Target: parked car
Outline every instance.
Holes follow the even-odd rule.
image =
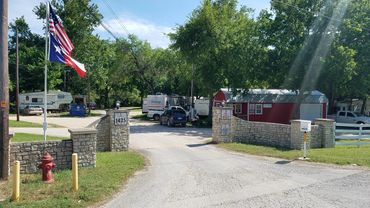
[[[366,124],[370,123],[370,117],[365,116],[351,111],[338,111],[336,115],[331,115],[327,117],[333,119],[337,122],[340,123],[353,123],[362,124]]]
[[[40,115],[43,113],[43,109],[40,106],[28,105],[23,109],[22,109],[21,113],[25,115]]]
[[[180,107],[175,107],[173,106],[169,109],[165,110],[163,114],[160,117],[160,124],[162,125],[173,126],[177,125],[186,126],[187,120],[187,115],[184,109]]]
[[[93,101],[87,103],[87,107],[91,109],[91,110],[95,110],[97,108],[97,104]]]

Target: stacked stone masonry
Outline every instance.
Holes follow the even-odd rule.
[[[279,147],[285,148],[290,146],[290,133],[291,129],[290,125],[272,123],[256,122],[249,122],[233,116],[233,121],[235,124],[235,128],[233,136],[233,141],[243,143],[262,145],[270,146]]]
[[[125,110],[109,110],[108,109],[107,114],[110,118],[110,151],[127,151],[129,147],[129,129],[128,116],[129,112]],[[126,114],[127,118],[126,117],[127,122],[123,125],[119,125],[115,124],[115,113],[121,113]]]
[[[70,169],[71,167],[72,154],[77,152],[79,161],[78,160],[79,165],[84,167],[96,165],[96,133],[97,133],[95,129],[76,129],[72,130],[68,130],[71,132],[71,140],[61,140],[41,142],[30,142],[10,143],[10,161],[11,167],[16,160],[20,161],[21,167],[21,173],[32,173],[40,171],[38,168],[45,150],[47,150],[54,160],[53,162],[56,164],[56,169]]]
[[[222,112],[223,109],[230,109],[223,107],[215,107],[213,110],[213,121],[212,132],[213,142],[219,143],[220,142],[236,142],[261,145],[292,149],[303,149],[304,140],[303,142],[304,132],[300,131],[301,120],[292,120],[290,125],[264,122],[251,122],[232,116],[231,120],[223,119]],[[311,126],[311,131],[307,132],[309,137],[308,148],[335,147],[334,132],[334,121],[329,119],[317,119],[314,125]],[[227,126],[228,122],[231,127],[229,134],[222,134],[222,126]]]
[[[39,171],[38,166],[44,153],[44,149],[48,150],[48,151],[52,156],[57,169],[67,169],[71,167],[71,158],[73,146],[72,140],[63,140],[59,141],[36,142],[11,143],[10,160],[11,167],[16,160],[20,161],[21,167],[21,173],[31,173]]]
[[[83,167],[92,166],[96,167],[96,151],[97,131],[94,129],[69,129],[73,143],[73,153],[77,153],[78,155],[78,162],[79,166]]]
[[[110,149],[110,117],[107,115],[106,115],[99,120],[99,122],[96,127],[97,133],[97,151],[109,151]]]

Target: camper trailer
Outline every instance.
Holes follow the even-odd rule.
[[[72,101],[72,97],[71,93],[67,92],[57,91],[49,91],[47,95],[47,109],[51,111],[58,111],[65,110],[69,107],[68,106]],[[43,108],[44,104],[44,92],[31,92],[29,93],[25,93],[19,94],[20,108],[21,110],[27,107],[28,106],[38,106]]]

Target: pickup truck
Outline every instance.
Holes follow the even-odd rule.
[[[357,113],[350,111],[338,111],[336,115],[329,115],[328,118],[333,119],[337,122],[340,123],[353,123],[362,124],[366,124],[370,123],[370,117],[367,117]]]

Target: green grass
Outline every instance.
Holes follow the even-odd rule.
[[[71,116],[69,112],[62,112],[60,113],[54,113],[50,115],[47,116],[49,117],[77,117],[75,116]],[[90,115],[86,114],[86,117],[94,117],[101,116],[101,114],[91,112]]]
[[[9,127],[21,127],[30,128],[28,127],[35,128],[42,128],[42,124],[35,123],[24,121],[9,120]],[[63,126],[58,125],[49,123],[48,126],[52,128],[63,128]]]
[[[134,107],[129,110],[131,113],[131,111],[134,112],[142,112],[142,108],[140,107]]]
[[[40,124],[34,123],[23,121],[9,120],[9,127],[33,127],[38,128],[43,126]]]
[[[147,118],[147,114],[142,114],[138,115],[132,116],[133,119],[135,119],[147,121],[151,120],[148,116]]]
[[[19,202],[10,202],[9,198],[5,201],[0,203],[0,207],[23,207],[39,208],[48,207],[87,207],[110,197],[119,190],[127,179],[134,174],[134,172],[144,167],[145,161],[142,156],[135,152],[127,151],[129,152],[103,152],[97,153],[97,161],[96,168],[79,168],[79,191],[74,193],[71,189],[71,170],[58,171],[54,173],[55,182],[52,184],[44,184],[41,180],[41,174],[35,174],[21,175],[21,196]],[[11,191],[11,182],[9,181],[8,186]]]
[[[43,141],[44,139],[43,135],[32,134],[26,133],[15,133],[14,137],[10,140],[13,142],[20,142],[37,141]],[[47,136],[47,140],[63,140],[70,139],[67,137],[61,137],[51,136]]]
[[[357,164],[357,165],[370,167],[370,145],[359,146],[361,147],[353,146],[338,146],[334,148],[309,149],[308,152],[309,161],[316,162],[329,163],[342,165]],[[287,150],[270,147],[253,145],[236,143],[224,143],[219,145],[219,147],[234,151],[256,155],[274,157],[282,158],[290,160],[296,159],[303,156],[303,152],[299,150]]]

